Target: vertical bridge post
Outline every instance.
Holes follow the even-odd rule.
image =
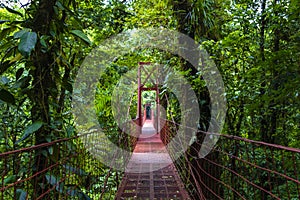
[[[142,116],[141,109],[142,111],[141,105],[142,107],[141,103],[142,103],[141,97],[142,99],[141,92],[142,94],[141,88],[142,90],[141,86],[142,88],[141,83],[141,67],[142,67],[141,63],[139,63],[138,70],[138,101],[137,110],[138,124],[140,127],[141,129],[142,125]]]
[[[158,79],[159,71],[159,66],[157,66],[157,67],[156,71],[157,69],[156,85],[156,121],[157,134],[158,134],[161,128],[160,125],[160,106],[159,91],[159,77]]]

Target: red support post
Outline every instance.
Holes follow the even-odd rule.
[[[157,116],[155,117],[157,117],[156,121],[157,119],[156,123],[157,121],[157,133],[158,135],[160,129],[161,129],[160,125],[161,127],[160,120],[160,106],[159,91],[159,76],[158,78],[159,72],[159,66],[158,64],[156,71],[157,69],[156,84],[156,105],[157,103],[156,108]]]
[[[142,125],[142,101],[141,97],[142,99],[141,82],[141,63],[139,63],[138,70],[138,100],[137,104],[138,103],[137,107],[138,111],[137,110],[138,114],[137,112],[138,118],[138,124],[140,127],[141,129]]]
[[[160,107],[159,94],[159,88],[157,83],[156,88],[156,120],[157,128],[156,126],[157,130],[157,134],[159,133],[160,127],[160,109],[159,105]]]

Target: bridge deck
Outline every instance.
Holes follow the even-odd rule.
[[[165,147],[155,129],[154,129],[151,121],[147,119],[142,129],[142,133],[140,136],[131,158],[126,169],[125,174],[118,190],[116,199],[189,199],[188,195],[172,161]]]

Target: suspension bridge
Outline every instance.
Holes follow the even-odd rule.
[[[118,130],[118,141],[117,145],[132,152],[129,157],[124,157],[125,169],[119,172],[111,167],[105,167],[103,163],[97,160],[91,152],[96,147],[92,146],[88,150],[81,139],[82,135],[68,138],[62,138],[55,141],[0,153],[0,200],[16,199],[130,199],[243,199],[247,200],[252,199],[288,199],[293,200],[300,199],[300,183],[299,179],[300,161],[300,149],[292,148],[236,136],[201,131],[190,127],[184,127],[196,133],[197,138],[179,158],[168,146],[177,133],[181,124],[161,118],[157,115],[148,120],[141,104],[141,91],[147,90],[139,79],[138,103],[138,117],[125,125],[122,129]],[[206,136],[219,136],[219,141],[205,158],[199,158],[198,153]],[[149,88],[158,92],[158,86]],[[180,141],[172,145],[180,147]],[[86,133],[86,137],[94,133]],[[135,124],[140,125],[137,130]],[[111,128],[105,128],[109,132]]]
[[[218,199],[300,199],[300,191],[299,171],[300,167],[300,150],[282,146],[229,135],[221,135],[218,143],[207,157],[199,159],[192,153],[199,150],[200,141],[195,143],[180,159],[172,162],[172,152],[167,152],[163,144],[168,144],[175,132],[177,125],[169,120],[158,134],[138,140],[132,137],[122,141],[127,141],[127,146],[134,149],[132,156],[128,163],[128,172],[122,173],[109,168],[103,172],[103,165],[99,162],[84,148],[79,137],[66,138],[44,144],[2,153],[0,155],[1,186],[0,191],[0,199],[89,199]],[[136,173],[130,173],[130,168],[148,168],[150,172]],[[155,171],[150,170],[155,165],[167,165],[167,166]],[[150,158],[149,154],[160,151],[159,159],[155,155]],[[125,137],[124,132],[120,131],[120,136]],[[116,179],[112,185],[110,177]],[[198,132],[204,136],[210,133]],[[43,169],[39,169],[39,165],[43,165]],[[116,186],[119,191],[114,191]]]

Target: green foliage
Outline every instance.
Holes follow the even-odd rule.
[[[13,183],[16,181],[16,175],[10,175],[12,176],[7,176],[9,177],[5,178],[4,183],[6,185]]]
[[[63,185],[62,184],[60,181],[60,179],[52,175],[47,175],[49,174],[45,175],[46,179],[50,185],[51,184],[52,186],[56,186],[55,187],[58,192],[62,192]]]
[[[20,200],[26,200],[27,196],[27,192],[21,189],[17,189],[17,199]]]
[[[168,3],[168,1],[148,0],[140,0],[138,1],[133,1],[133,2],[131,6],[133,7],[127,11],[131,14],[125,18],[125,25],[126,29],[142,28],[153,27],[161,27],[173,29],[176,27],[176,21],[173,17],[172,14],[173,12],[171,7]]]
[[[32,0],[29,5],[19,8],[11,2],[1,3],[0,16],[0,153],[76,135],[76,131],[71,111],[71,98],[73,91],[72,83],[83,60],[90,50],[105,39],[128,29],[151,27],[162,27],[183,32],[202,44],[210,54],[222,75],[225,84],[228,109],[224,133],[299,148],[300,144],[299,124],[300,120],[299,88],[300,82],[299,60],[300,44],[299,2],[295,1],[228,1],[212,0],[162,1],[154,0],[118,1]],[[201,77],[201,72],[195,72],[182,59],[156,49],[139,49],[132,53],[119,57],[112,63],[108,63],[105,73],[100,77],[95,96],[95,107],[100,125],[108,128],[107,135],[116,144],[120,139],[118,127],[112,113],[111,98],[114,88],[122,76],[136,67],[139,61],[148,61],[173,67],[189,81],[198,98],[201,114],[199,124],[200,130],[207,130],[210,119],[210,102],[206,84]],[[166,109],[168,118],[180,122],[181,111],[176,96],[168,88],[166,81],[161,87],[161,102]],[[93,171],[87,167],[83,169],[75,168],[71,163],[61,167],[79,176],[85,177]],[[49,184],[56,187],[59,192],[64,185],[55,184],[61,180],[59,172],[45,176]],[[81,199],[89,199],[83,186],[77,189],[70,187],[68,193]],[[51,147],[39,153],[55,161],[59,158],[57,148]],[[136,94],[126,97],[131,103],[128,115],[132,118],[136,118]],[[5,178],[5,185],[14,182],[18,177],[18,172],[11,170]],[[15,193],[18,199],[26,199],[31,192],[17,189]],[[266,158],[262,152],[255,152],[259,158],[259,162],[263,165]],[[98,181],[103,181],[107,169],[101,165],[102,175]],[[114,192],[107,191],[104,196],[108,199],[112,197]],[[110,184],[116,187],[115,178],[111,177]],[[72,144],[64,150],[71,151]],[[30,162],[27,157],[22,162]],[[226,173],[221,176],[226,180]],[[249,198],[259,197],[255,194]],[[99,189],[101,184],[94,187]],[[277,154],[275,159],[281,157]]]
[[[20,34],[15,34],[14,37],[15,38],[20,38],[20,42],[18,46],[18,49],[22,55],[26,58],[28,58],[30,55],[32,51],[35,47],[37,40],[37,34],[34,32],[26,32],[22,33],[18,32]]]
[[[91,45],[92,43],[86,35],[80,30],[74,30],[70,31],[70,32],[81,39],[88,44]]]
[[[8,91],[4,89],[1,89],[0,92],[0,99],[5,102],[8,103],[13,104],[15,103],[15,99],[13,95]]]
[[[28,138],[31,134],[37,131],[43,126],[43,122],[39,121],[37,121],[33,123],[25,128],[24,133],[20,139],[16,141],[16,145],[17,144],[23,141]]]

